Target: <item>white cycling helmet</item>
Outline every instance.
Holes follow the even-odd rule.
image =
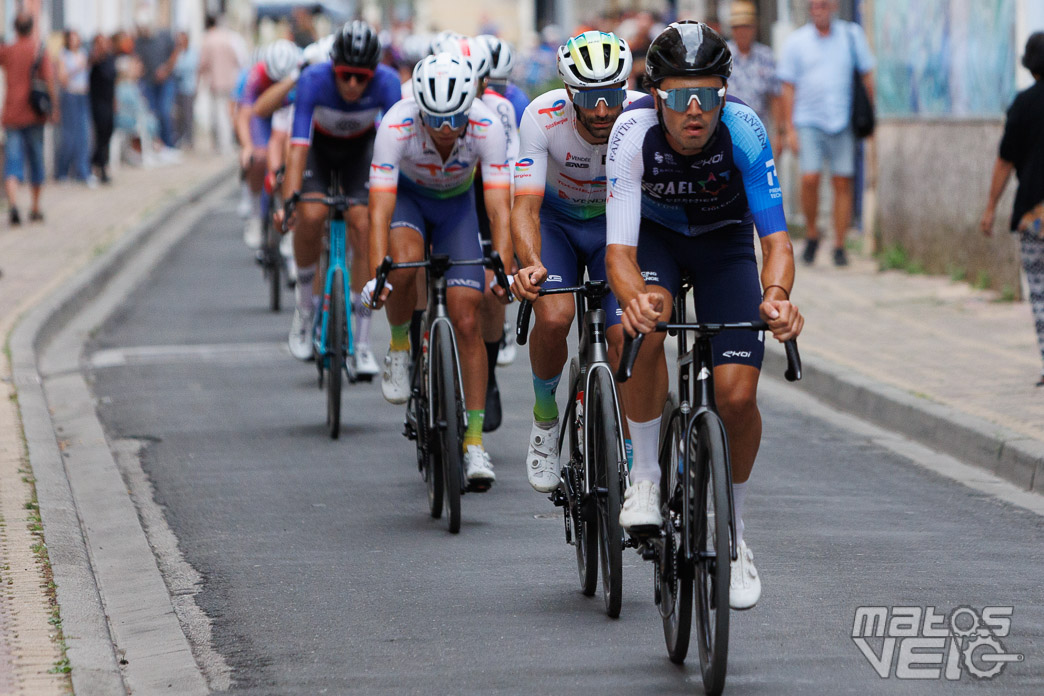
[[[277,82],[289,76],[299,65],[301,58],[301,49],[291,41],[283,38],[272,43],[266,47],[263,60],[265,71],[270,79]]]
[[[438,118],[454,116],[467,113],[476,97],[477,83],[472,66],[464,57],[444,52],[425,58],[415,66],[412,78],[413,94],[422,114]]]
[[[488,77],[492,80],[503,81],[509,78],[513,67],[514,57],[510,44],[493,35],[486,34],[477,37],[480,41],[484,41],[490,54],[490,73]]]
[[[629,78],[633,61],[631,52],[625,40],[611,33],[592,30],[584,32],[567,40],[558,50],[558,72],[563,82],[569,87],[580,88],[605,87],[623,82]]]
[[[445,52],[467,58],[475,71],[477,79],[481,80],[489,76],[491,63],[491,56],[486,42],[475,38],[454,35],[438,39],[433,42],[433,53]]]
[[[330,50],[333,44],[335,36],[331,34],[307,46],[302,53],[302,60],[305,65],[312,65],[329,61],[330,59]]]
[[[429,55],[431,55],[432,39],[431,35],[427,34],[413,34],[408,36],[403,40],[400,53],[403,62],[408,65],[415,65]]]

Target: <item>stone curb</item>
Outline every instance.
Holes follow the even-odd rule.
[[[1000,425],[961,412],[948,405],[940,404],[858,374],[823,358],[802,355],[803,377],[797,386],[818,399],[886,429],[898,432],[927,446],[950,455],[965,463],[985,470],[1027,491],[1044,493],[1044,443]],[[782,349],[773,342],[767,346],[763,374],[781,381],[787,362]]]
[[[98,259],[90,264],[19,320],[10,337],[11,364],[21,418],[34,478],[46,543],[55,585],[75,693],[97,695],[126,694],[127,690],[114,651],[112,638],[85,540],[81,520],[77,511],[37,364],[38,352],[73,316],[95,298],[128,261],[147,244],[179,208],[198,200],[220,183],[234,174],[235,167],[230,166],[167,203],[163,208],[126,233]]]

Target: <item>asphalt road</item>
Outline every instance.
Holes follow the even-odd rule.
[[[401,436],[402,409],[383,402],[377,384],[346,387],[342,439],[332,442],[324,433],[325,403],[312,366],[293,361],[284,347],[291,314],[267,312],[261,274],[240,241],[240,225],[229,199],[187,238],[88,344],[88,372],[110,442],[135,439],[145,443],[141,463],[183,557],[204,579],[195,601],[213,623],[212,646],[232,667],[232,691],[245,694],[379,693],[701,693],[696,653],[682,669],[668,662],[652,594],[651,567],[627,551],[622,618],[606,619],[600,597],[584,598],[578,590],[573,549],[564,543],[561,517],[545,498],[529,489],[522,466],[532,397],[526,355],[499,373],[506,411],[502,429],[486,438],[499,475],[491,492],[464,496],[462,532],[456,537],[427,515],[425,487],[416,470],[413,446]],[[789,400],[762,398],[765,434],[748,501],[746,533],[763,579],[764,595],[755,610],[732,615],[727,694],[1044,693],[1044,536],[1041,516],[941,477]],[[863,605],[959,607],[1014,606],[1010,635],[1000,639],[1007,650],[1025,655],[992,680],[879,678],[850,637],[856,608]],[[388,327],[378,315],[374,343],[382,354]]]

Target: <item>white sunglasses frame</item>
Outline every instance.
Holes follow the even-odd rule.
[[[703,111],[704,108],[696,94],[691,94],[686,105],[686,111],[691,104],[694,99]],[[665,102],[668,98],[668,91],[662,90],[656,87],[656,91],[661,100]],[[719,98],[724,98],[726,93],[726,87],[722,86],[717,93]]]

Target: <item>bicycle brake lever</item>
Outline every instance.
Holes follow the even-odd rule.
[[[625,383],[631,376],[634,363],[645,336],[644,334],[639,334],[634,338],[625,332],[625,337],[622,349],[622,355],[620,365],[616,377],[618,383]]]
[[[520,304],[516,325],[516,343],[519,345],[525,345],[528,340],[528,334],[530,319],[532,311],[532,303],[527,300],[522,300]]]
[[[785,374],[786,381],[792,382],[799,381],[802,377],[802,369],[801,360],[796,341],[796,339],[791,339],[784,342],[784,346],[788,365]]]
[[[393,262],[391,256],[385,256],[383,260],[377,269],[376,276],[376,281],[372,301],[375,304],[379,299],[386,283],[387,277]]]
[[[510,293],[510,283],[507,277],[502,259],[498,251],[492,251],[490,255],[489,264],[494,273],[497,283],[503,288],[506,293]]]

